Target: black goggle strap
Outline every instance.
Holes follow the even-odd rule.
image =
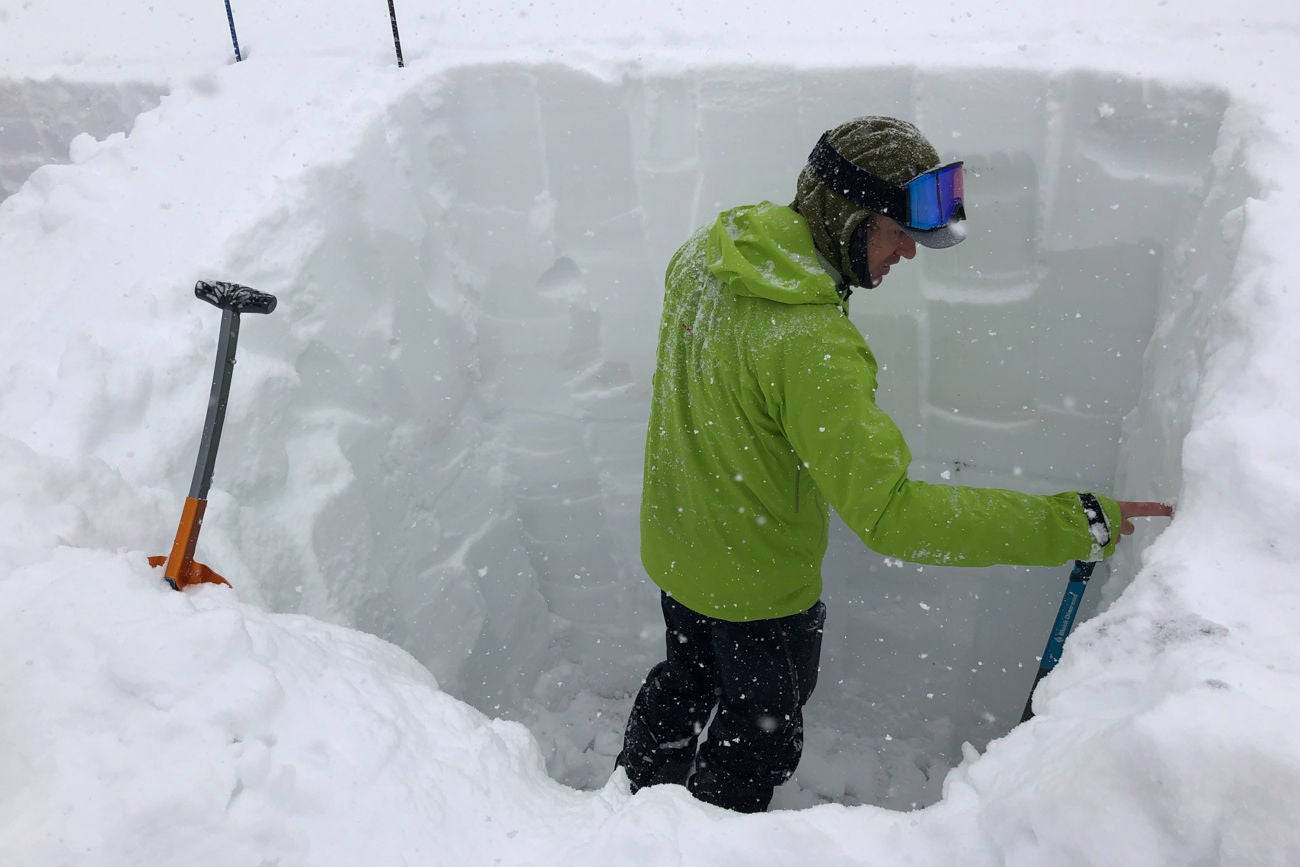
[[[823,135],[809,156],[808,164],[815,176],[843,196],[869,210],[886,215],[906,226],[909,208],[906,191],[864,170],[847,159],[830,144],[828,132]]]

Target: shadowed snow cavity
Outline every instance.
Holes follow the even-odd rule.
[[[22,80],[0,80],[0,202],[15,192],[39,166],[75,161],[76,155],[69,155],[69,146],[77,136],[85,134],[101,139],[127,130],[137,115],[158,105],[166,88],[146,83],[93,84],[66,82],[55,79],[46,81]]]

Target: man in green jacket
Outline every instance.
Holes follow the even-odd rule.
[[[829,504],[874,551],[913,562],[946,565],[1054,565],[1109,556],[1134,515],[1162,513],[1151,504],[1122,504],[1095,492],[1036,496],[1011,491],[927,484],[907,478],[911,455],[900,431],[875,403],[877,361],[847,314],[851,286],[877,286],[892,267],[924,246],[941,249],[963,240],[962,164],[941,165],[936,151],[913,125],[891,118],[866,116],[824,134],[798,178],[796,198],[788,208],[767,202],[726,211],[687,241],[669,263],[646,448],[641,527],[643,565],[661,589],[668,658],[650,671],[634,703],[619,760],[634,790],[658,782],[684,783],[701,800],[746,813],[766,810],[775,786],[792,776],[802,748],[802,708],[815,686],[824,617],[820,569],[828,540]],[[704,745],[697,742],[716,703],[717,710]]]

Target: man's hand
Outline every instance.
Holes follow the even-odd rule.
[[[1120,531],[1122,536],[1132,534],[1135,529],[1131,519],[1137,517],[1172,517],[1175,509],[1170,505],[1162,502],[1142,501],[1117,501],[1121,509],[1122,521]]]

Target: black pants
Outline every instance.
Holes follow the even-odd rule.
[[[684,784],[700,800],[742,812],[760,812],[768,808],[775,786],[789,779],[799,762],[803,739],[802,709],[816,685],[826,607],[820,601],[806,611],[783,618],[737,623],[711,618],[688,609],[664,594],[662,608],[666,626],[667,659],[652,668],[634,702],[618,764],[626,769],[633,790],[664,781]],[[698,740],[716,703],[717,712],[702,746]]]

